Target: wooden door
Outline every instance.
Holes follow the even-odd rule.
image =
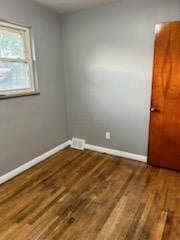
[[[151,115],[150,122],[149,146],[148,157],[148,163],[152,165],[163,167],[171,169],[180,170],[180,21],[161,24],[157,24],[156,29],[155,47],[154,60],[153,83],[152,94]]]

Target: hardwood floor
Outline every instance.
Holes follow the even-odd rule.
[[[152,167],[147,167],[145,164],[87,150],[82,152],[68,148],[52,157],[47,161],[40,164],[0,187],[0,240],[91,240],[176,240],[180,240],[180,173]]]

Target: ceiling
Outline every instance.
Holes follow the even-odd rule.
[[[35,1],[46,6],[59,12],[60,13],[70,12],[95,6],[101,4],[111,2],[114,0],[33,0]]]

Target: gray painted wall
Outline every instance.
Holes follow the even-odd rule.
[[[63,25],[60,16],[28,0],[0,0],[0,18],[27,25],[32,25],[37,59],[37,71],[41,95],[0,101],[0,175],[4,174],[65,141],[73,136],[85,138],[88,143],[113,148],[138,154],[146,154],[147,148],[148,125],[153,52],[154,24],[161,22],[179,19],[180,5],[179,0],[125,0],[84,11],[65,15]],[[105,140],[105,131],[111,131],[111,141]],[[66,83],[66,94],[64,83],[63,78]],[[68,127],[66,124],[68,117]],[[63,33],[63,42],[61,41]],[[69,131],[67,136],[67,127]]]
[[[112,148],[133,153],[147,155],[147,150],[150,100],[152,72],[154,29],[155,24],[158,23],[180,19],[180,0],[122,0],[114,3],[88,10],[66,15],[64,16],[63,33],[64,63],[68,117],[69,139],[73,136],[85,138],[88,143]],[[111,141],[105,140],[105,131],[111,131]]]
[[[41,95],[39,96],[26,97],[22,98],[5,100],[0,100],[0,175],[2,175],[24,163],[43,153],[67,140],[66,127],[66,114],[64,96],[62,60],[61,33],[60,19],[58,15],[28,0],[0,0],[0,18],[27,25],[32,25],[33,33],[35,41],[35,47],[37,58],[37,70]]]

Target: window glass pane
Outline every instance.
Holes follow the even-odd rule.
[[[16,32],[12,30],[5,29],[2,27],[0,27],[0,57],[11,58],[19,58],[23,59],[25,58],[24,53],[24,49],[23,38],[21,34],[21,33]]]
[[[9,62],[4,62],[0,61],[0,91],[14,90],[21,89],[30,88],[30,85],[28,79],[28,75],[27,73],[28,69],[27,64],[23,63]]]

